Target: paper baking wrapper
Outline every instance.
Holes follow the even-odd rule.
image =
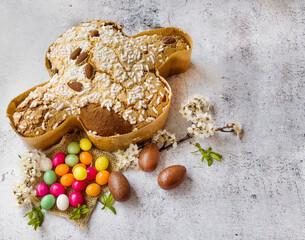
[[[165,126],[169,112],[171,102],[172,92],[170,87],[165,78],[170,75],[182,73],[186,71],[190,65],[190,61],[193,44],[193,42],[190,36],[179,28],[169,27],[171,28],[164,28],[145,31],[131,37],[135,37],[143,35],[152,35],[156,34],[169,35],[179,35],[185,38],[190,47],[188,50],[184,50],[173,53],[158,69],[158,74],[163,77],[160,78],[165,84],[170,91],[168,106],[161,115],[149,124],[144,127],[132,132],[126,134],[107,137],[98,136],[88,132],[84,127],[78,117],[70,117],[61,125],[57,128],[42,135],[35,137],[25,137],[18,133],[13,123],[13,115],[17,106],[37,87],[44,85],[44,83],[33,88],[23,93],[11,101],[7,110],[7,115],[10,121],[10,125],[14,130],[29,147],[33,147],[39,149],[45,149],[53,145],[60,140],[62,136],[71,131],[76,129],[80,129],[86,132],[89,138],[94,144],[94,145],[103,150],[112,152],[121,149],[125,149],[132,143],[143,143],[152,137],[157,131]],[[46,57],[46,66],[51,76],[53,75],[50,63]],[[107,23],[114,24],[119,29],[123,29],[119,25],[113,22],[105,21]]]

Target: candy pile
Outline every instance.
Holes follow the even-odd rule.
[[[66,155],[62,152],[59,152],[54,156],[52,162],[51,160],[42,162],[42,167],[45,171],[43,178],[45,182],[39,183],[36,187],[36,192],[37,196],[41,197],[41,207],[46,210],[50,210],[56,204],[58,209],[63,211],[67,210],[70,205],[76,208],[80,205],[84,205],[84,199],[83,194],[87,194],[88,196],[95,197],[101,193],[101,186],[106,185],[108,182],[110,174],[107,170],[109,163],[108,159],[105,157],[99,157],[94,163],[92,155],[88,152],[91,148],[92,144],[89,139],[83,137],[78,144],[78,142],[72,142],[67,146],[68,155]],[[68,197],[66,194],[66,187],[72,187],[73,191]]]

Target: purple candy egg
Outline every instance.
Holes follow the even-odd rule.
[[[49,194],[49,189],[47,184],[45,183],[39,183],[36,187],[36,192],[37,196],[42,197],[43,197]]]
[[[53,184],[50,188],[50,192],[53,196],[58,197],[60,195],[65,193],[65,189],[64,186],[58,183]]]
[[[70,205],[74,207],[75,208],[79,207],[78,206],[78,204],[83,205],[84,201],[84,198],[80,192],[73,192],[69,195],[69,199]]]
[[[53,158],[53,163],[54,167],[58,167],[57,166],[64,163],[65,161],[65,154],[62,152],[60,152],[56,154]]]

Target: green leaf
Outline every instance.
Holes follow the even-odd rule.
[[[71,220],[76,219],[80,219],[82,216],[83,215],[87,213],[88,211],[89,213],[89,210],[85,204],[81,206],[80,205],[79,203],[78,206],[78,207],[74,209],[72,213],[71,214],[70,218]]]
[[[111,194],[109,194],[108,198],[107,205],[112,205],[114,201],[113,195]]]
[[[116,215],[116,211],[114,207],[112,206],[107,207]]]
[[[215,154],[217,156],[221,159],[222,157],[222,155],[218,153],[214,152],[211,152],[211,154]]]
[[[204,151],[203,156],[208,160],[209,159],[209,155],[205,152]]]
[[[89,209],[82,209],[81,212],[81,214],[85,214],[85,213],[89,212]]]
[[[105,195],[103,195],[102,198],[103,203],[106,204],[107,200],[107,196]]]
[[[114,207],[111,205],[114,203],[114,199],[112,194],[110,193],[108,196],[108,197],[105,195],[102,196],[102,204],[104,205],[101,210],[105,210],[106,208],[110,209],[116,216],[116,211]]]
[[[28,225],[32,225],[35,221],[35,219],[31,219],[28,223]]]
[[[210,166],[213,164],[213,159],[218,160],[216,161],[221,161],[222,157],[222,155],[218,153],[214,152],[212,152],[212,147],[209,147],[208,150],[203,149],[199,143],[195,143],[195,146],[199,149],[196,151],[191,153],[193,153],[200,152],[202,156],[202,162],[204,162],[206,158],[209,167]]]
[[[210,154],[215,160],[220,161],[221,161],[221,158],[218,158],[220,157],[213,153],[210,153]]]
[[[35,208],[33,205],[32,210],[32,211],[24,215],[24,217],[26,217],[28,216],[30,220],[28,223],[28,225],[32,225],[34,228],[35,231],[38,227],[42,226],[43,220],[44,222],[44,214],[41,210],[43,209],[40,207]]]

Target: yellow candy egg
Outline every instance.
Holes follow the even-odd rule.
[[[84,138],[80,140],[80,148],[84,151],[89,151],[91,149],[92,145],[91,141],[87,138]]]
[[[75,179],[80,180],[85,180],[87,177],[87,171],[84,167],[78,166],[80,167],[76,167],[73,172],[73,175]]]
[[[96,160],[95,164],[95,168],[99,171],[107,169],[107,168],[109,164],[109,160],[105,157],[100,157]]]

